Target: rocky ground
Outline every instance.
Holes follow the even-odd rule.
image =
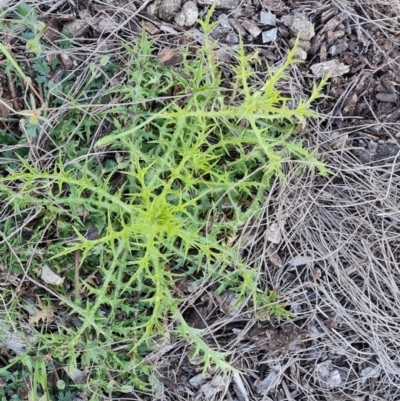
[[[337,1],[217,0],[213,19],[221,22],[212,32],[212,37],[219,40],[217,54],[221,61],[229,63],[241,36],[246,47],[258,50],[260,63],[255,66],[263,77],[268,65],[278,64],[299,36],[297,58],[304,61],[291,68],[291,78],[281,87],[295,98],[309,93],[315,81],[327,74],[331,77],[325,91],[327,97],[315,107],[326,118],[303,127],[301,138],[324,159],[334,173],[328,178],[293,174],[297,165],[289,163],[285,166],[289,179],[289,186],[277,180],[266,201],[262,218],[251,222],[243,229],[248,238],[242,253],[259,269],[267,288],[276,288],[296,317],[288,320],[255,320],[250,311],[231,309],[232,293],[216,298],[209,289],[196,290],[182,282],[180,290],[190,299],[185,316],[194,328],[207,328],[211,345],[232,353],[232,360],[239,371],[226,378],[220,375],[201,375],[201,367],[188,357],[184,343],[176,343],[150,356],[163,375],[158,400],[266,400],[283,401],[400,400],[400,368],[398,335],[400,331],[399,210],[399,138],[400,100],[398,95],[400,42],[400,5],[394,1]],[[93,48],[112,53],[120,51],[122,43],[131,43],[143,28],[156,41],[160,60],[172,68],[180,64],[177,48],[203,42],[203,35],[196,19],[203,18],[213,0],[186,1],[174,0],[136,1],[116,0],[94,1],[32,2],[44,17],[50,20],[54,30],[67,29],[88,56]],[[138,393],[137,399],[151,399]]]

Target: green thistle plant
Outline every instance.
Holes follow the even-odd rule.
[[[219,282],[219,291],[228,288],[238,293],[238,303],[251,298],[254,307],[266,308],[280,317],[290,316],[276,301],[276,295],[270,296],[257,287],[257,273],[237,258],[237,244],[233,247],[230,241],[249,217],[260,208],[273,176],[284,176],[281,167],[285,160],[295,157],[305,160],[323,175],[328,170],[295,140],[298,119],[318,116],[310,110],[311,102],[321,96],[322,81],[307,100],[300,101],[292,110],[276,86],[294,60],[294,49],[280,68],[271,69],[265,83],[260,89],[251,83],[254,74],[242,44],[238,50],[231,98],[224,96],[214,44],[207,36],[211,29],[210,14],[202,25],[205,33],[205,43],[195,56],[185,55],[182,71],[172,71],[154,62],[151,44],[144,36],[135,48],[127,48],[132,60],[127,67],[128,82],[116,89],[129,106],[110,107],[104,114],[114,126],[113,132],[96,143],[97,149],[107,146],[106,158],[118,153],[118,160],[110,160],[107,168],[89,155],[74,162],[60,154],[59,160],[46,170],[22,160],[0,179],[1,200],[8,212],[0,222],[3,255],[7,244],[16,251],[5,256],[5,262],[13,272],[22,274],[21,266],[30,263],[29,278],[46,262],[69,283],[81,283],[77,292],[67,286],[51,289],[62,305],[63,313],[82,322],[74,328],[43,329],[36,350],[41,355],[47,354],[55,363],[82,370],[88,369],[87,386],[95,393],[114,394],[131,386],[149,391],[149,366],[143,363],[145,357],[155,347],[155,338],[165,336],[166,323],[176,322],[175,332],[193,347],[194,356],[201,356],[205,370],[215,367],[225,372],[232,368],[226,354],[210,348],[202,337],[202,332],[189,327],[180,313],[181,300],[174,295],[174,285],[181,277],[195,275],[205,287],[210,279]],[[33,212],[37,222],[28,241],[21,239],[17,225]],[[99,230],[99,238],[89,240],[80,234],[90,223]],[[40,388],[47,393],[42,364],[31,362],[33,369],[40,369]],[[164,95],[173,88],[182,88],[178,101]],[[78,236],[78,241],[68,246],[63,239]],[[122,176],[122,185],[114,187],[115,176]],[[47,238],[46,246],[38,247]],[[20,361],[27,364],[26,355]]]

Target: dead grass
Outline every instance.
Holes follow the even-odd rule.
[[[400,396],[400,365],[398,335],[400,328],[400,273],[399,264],[400,212],[399,157],[386,158],[369,164],[361,163],[349,138],[370,138],[365,133],[367,128],[382,128],[387,138],[397,141],[398,125],[378,120],[366,123],[360,118],[351,128],[344,119],[343,129],[333,132],[334,121],[343,117],[338,111],[347,99],[350,89],[327,111],[321,103],[320,111],[327,116],[322,124],[309,125],[302,133],[309,146],[321,152],[332,171],[330,179],[322,179],[309,173],[301,175],[296,174],[299,164],[286,164],[287,184],[277,179],[265,202],[262,219],[249,221],[243,231],[247,238],[241,253],[248,254],[248,264],[259,266],[260,278],[270,287],[279,289],[280,296],[289,301],[296,318],[282,324],[272,321],[272,326],[258,321],[244,311],[234,317],[223,316],[209,335],[221,333],[221,327],[230,328],[230,349],[237,353],[238,366],[244,367],[245,376],[231,377],[220,394],[234,392],[239,399],[332,400],[397,400]],[[348,14],[351,23],[359,27],[358,31],[376,52],[385,54],[371,34],[371,26],[379,31],[389,40],[399,43],[399,3],[395,1],[332,2],[340,10]],[[271,259],[267,233],[275,223],[283,235],[278,249],[283,261],[283,268],[276,267]],[[292,96],[304,96],[310,84],[295,65],[292,69],[292,79],[287,87]],[[283,333],[292,333],[301,331],[288,350],[282,342],[280,351],[272,348],[268,335],[278,337]],[[399,61],[388,57],[380,68],[393,67],[397,70]],[[355,7],[366,13],[363,18],[355,11]],[[260,377],[264,377],[264,391],[260,386]],[[172,363],[173,354],[163,362]],[[231,398],[222,394],[220,400]],[[179,380],[176,373],[168,372]]]

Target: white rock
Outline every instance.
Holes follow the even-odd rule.
[[[266,236],[267,240],[275,244],[279,244],[281,241],[281,232],[278,224],[276,223],[271,223],[266,231]]]
[[[54,285],[61,285],[63,282],[65,280],[51,270],[47,265],[43,265],[41,272],[40,278],[47,284]]]
[[[294,54],[295,59],[299,60],[304,61],[307,59],[307,52],[301,48],[300,47],[296,49],[295,56]]]
[[[176,24],[182,27],[192,27],[197,22],[198,16],[198,9],[196,4],[192,1],[187,1],[183,6],[180,12],[176,15],[175,20]]]
[[[329,61],[315,64],[310,67],[312,72],[315,77],[319,77],[321,78],[327,76],[329,73],[329,77],[337,77],[349,72],[350,71],[350,67],[346,65],[335,60],[331,60]]]

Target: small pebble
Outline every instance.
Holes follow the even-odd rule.
[[[262,39],[263,43],[268,43],[276,40],[277,36],[277,32],[278,32],[277,28],[274,28],[267,31],[262,32]]]
[[[230,33],[226,36],[225,40],[227,43],[232,44],[237,44],[239,43],[239,39],[237,35],[234,33]]]
[[[329,52],[332,56],[334,56],[341,53],[346,50],[347,50],[348,46],[348,43],[346,42],[340,42],[340,43],[333,45],[330,47]]]
[[[321,78],[329,75],[330,78],[341,76],[349,72],[350,71],[350,67],[334,59],[335,60],[330,60],[325,62],[313,64],[310,69],[315,77]]]
[[[372,162],[371,161],[371,157],[370,153],[367,150],[363,150],[359,156],[360,162],[364,164]]]
[[[290,30],[293,36],[297,37],[298,35],[300,40],[308,41],[315,36],[314,26],[313,25],[305,16],[301,15],[298,15],[294,17],[290,26]]]
[[[270,12],[261,11],[260,16],[260,23],[265,25],[276,26],[276,16]]]
[[[223,47],[216,50],[217,60],[221,62],[230,62],[231,60],[231,56],[227,50]]]
[[[208,373],[202,374],[204,373],[201,373],[195,376],[190,379],[189,380],[190,385],[194,388],[197,389],[211,378],[211,375]]]
[[[163,0],[160,4],[158,11],[158,14],[159,18],[165,21],[171,21],[179,11],[181,8],[181,1],[179,0]]]
[[[372,378],[379,378],[381,371],[380,367],[378,366],[377,366],[373,368],[369,366],[369,367],[366,368],[362,370],[360,375],[362,378],[362,382],[363,384],[367,382]]]
[[[307,58],[307,52],[301,48],[300,47],[296,49],[295,53],[294,58],[298,60],[305,61]]]
[[[377,93],[376,96],[376,98],[378,101],[395,103],[397,99],[397,95],[396,94],[384,93]]]
[[[187,1],[183,6],[181,10],[175,17],[175,21],[178,26],[185,27],[192,27],[196,22],[198,18],[198,9],[196,5],[193,1]]]
[[[217,26],[225,28],[230,30],[231,28],[231,26],[229,22],[228,16],[225,14],[220,14],[218,17],[218,21],[220,21],[218,25]]]

